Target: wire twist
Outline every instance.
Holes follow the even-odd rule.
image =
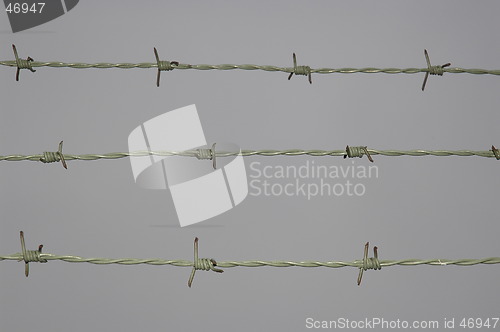
[[[290,80],[293,75],[299,75],[308,76],[308,81],[309,79],[310,84],[312,84],[311,69],[309,66],[297,66],[296,54],[294,52],[293,55],[293,61],[294,65],[293,70],[288,77],[288,80]]]
[[[188,287],[190,287],[191,288],[194,277],[197,270],[201,270],[208,271],[210,270],[219,273],[223,273],[224,271],[214,267],[218,265],[214,259],[203,258],[199,258],[198,255],[198,238],[196,237],[194,241],[194,255],[193,268],[190,277],[188,281]]]
[[[374,257],[369,258],[368,255],[369,247],[369,243],[368,241],[365,245],[364,250],[364,255],[361,268],[359,266],[359,271],[358,278],[357,282],[358,286],[360,285],[362,280],[363,274],[363,272],[370,269],[377,270],[381,270],[381,265],[378,259],[378,249],[376,246],[373,248],[374,252]]]
[[[156,56],[158,70],[157,75],[157,87],[159,87],[160,83],[160,79],[161,71],[170,71],[176,68],[172,65],[178,66],[180,62],[174,61],[164,61],[160,60],[158,53],[156,48],[154,48],[155,58]]]
[[[48,163],[57,162],[61,160],[61,158],[58,152],[43,152],[43,157],[39,159],[44,163]]]
[[[424,53],[426,60],[428,68],[427,72],[426,72],[422,87],[422,91],[424,91],[429,74],[430,75],[436,75],[443,76],[444,72],[445,72],[444,68],[451,66],[451,63],[447,63],[443,65],[439,66],[433,66],[431,65],[429,56],[427,50],[424,49]]]
[[[377,247],[374,247],[374,257],[368,258],[368,243],[365,244],[365,248],[363,260],[357,260],[352,262],[340,261],[267,261],[260,260],[246,261],[222,261],[216,262],[214,259],[198,258],[198,238],[195,238],[194,249],[194,261],[180,260],[169,260],[154,258],[145,259],[125,258],[87,258],[76,256],[65,255],[43,254],[41,251],[43,246],[40,244],[38,252],[34,251],[29,251],[25,249],[23,233],[21,230],[21,239],[22,253],[18,253],[6,256],[0,256],[0,261],[7,260],[25,261],[25,266],[30,262],[40,262],[44,263],[50,260],[56,260],[73,263],[88,263],[100,265],[120,264],[121,265],[134,265],[145,264],[158,266],[163,265],[170,265],[178,267],[191,267],[192,271],[187,285],[191,287],[196,270],[212,271],[220,273],[224,271],[214,267],[216,266],[224,268],[243,267],[292,267],[315,268],[319,267],[334,268],[352,267],[360,270],[358,276],[358,286],[361,282],[363,272],[370,269],[379,270],[383,267],[396,266],[416,266],[420,265],[443,266],[457,265],[458,266],[472,266],[482,264],[492,265],[495,264],[500,264],[500,257],[493,257],[477,259],[418,259],[378,260]],[[29,267],[26,267],[26,276],[28,276]]]
[[[359,150],[349,146],[349,149],[337,150],[309,150],[299,149],[277,150],[265,149],[267,150],[243,150],[240,152],[218,151],[214,154],[214,158],[225,157],[230,157],[240,155],[244,157],[257,156],[271,157],[278,156],[303,156],[324,157],[328,156],[333,157],[340,156],[347,158],[350,152],[352,156],[358,156]],[[208,149],[197,149],[199,150],[177,151],[144,151],[116,152],[100,154],[83,154],[81,155],[61,154],[65,161],[72,160],[92,161],[101,159],[112,160],[133,157],[158,156],[171,156],[196,157],[199,159],[210,159]],[[429,156],[442,157],[456,156],[465,157],[472,157],[497,158],[498,150],[492,146],[493,149],[484,151],[464,150],[425,150],[421,149],[411,150],[386,150],[366,149],[363,153],[368,152],[369,156],[380,155],[390,157],[410,156],[415,157]],[[0,161],[40,161],[45,155],[19,155],[0,155]]]
[[[15,45],[13,43],[12,46],[15,57],[15,61],[17,66],[16,77],[16,81],[19,81],[19,74],[21,69],[27,69],[31,71],[31,72],[35,72],[37,71],[32,68],[32,63],[34,59],[28,56],[26,60],[24,59],[19,58],[17,50]]]
[[[65,169],[67,169],[67,166],[65,158],[63,153],[62,152],[63,142],[62,140],[59,144],[59,148],[57,152],[43,152],[42,158],[41,156],[38,160],[44,163],[50,163],[57,162],[61,161],[62,164]]]
[[[371,156],[369,150],[368,152],[367,146],[360,146],[354,147],[347,145],[346,148],[346,154],[344,155],[344,159],[348,157],[351,158],[357,157],[362,158],[362,157],[365,153],[370,162],[374,162],[374,161]]]
[[[22,259],[17,260],[19,261],[23,260],[25,263],[25,276],[28,277],[29,275],[29,263],[32,262],[36,262],[45,263],[48,261],[45,259],[41,258],[41,256],[43,245],[39,245],[39,246],[38,250],[27,250],[25,244],[24,235],[23,231],[20,231],[20,237],[22,253]]]
[[[212,165],[214,170],[215,168],[216,170],[216,154],[215,149],[216,143],[213,143],[212,147],[207,149],[199,148],[201,149],[196,150],[196,158],[199,160],[211,160],[213,161]]]
[[[289,80],[294,74],[299,75],[305,75],[309,77],[309,82],[312,83],[311,73],[325,74],[342,73],[342,74],[365,73],[407,74],[426,73],[422,87],[423,91],[429,75],[441,75],[445,72],[458,74],[463,73],[482,75],[500,75],[500,69],[492,70],[472,68],[473,69],[455,68],[444,68],[451,65],[447,64],[440,66],[431,66],[426,50],[425,52],[427,63],[427,68],[375,68],[371,67],[359,68],[319,68],[313,69],[308,66],[297,66],[295,55],[294,58],[294,68],[269,65],[241,64],[221,64],[217,65],[203,64],[182,64],[176,61],[161,61],[155,48],[156,62],[132,63],[68,63],[56,61],[50,62],[44,62],[34,61],[31,57],[26,60],[19,59],[15,50],[16,60],[12,60],[0,61],[0,65],[14,67],[18,67],[16,78],[18,81],[20,69],[28,69],[34,72],[33,67],[70,68],[80,69],[99,68],[97,69],[116,68],[125,69],[140,68],[144,69],[151,68],[157,68],[158,72],[157,77],[157,87],[159,83],[160,72],[176,69],[191,70],[259,70],[271,72],[284,72],[289,74]]]

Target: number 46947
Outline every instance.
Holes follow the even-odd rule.
[[[494,318],[488,318],[484,319],[478,318],[463,318],[460,323],[460,327],[465,328],[496,328],[499,320],[500,319],[496,317]]]
[[[9,3],[7,7],[6,8],[6,12],[11,13],[16,13],[14,14],[23,13],[23,14],[30,13],[42,13],[42,11],[45,5],[45,3],[33,3],[31,6],[27,3]]]

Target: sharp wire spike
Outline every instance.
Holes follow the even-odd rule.
[[[293,53],[293,65],[294,63],[293,71],[289,74],[288,79],[289,80],[292,78],[293,74],[297,75],[301,75],[308,76],[308,80],[311,85],[312,83],[311,68],[308,66],[297,66],[297,62],[296,55],[297,54]]]
[[[31,71],[32,72],[37,72],[32,67],[30,62],[34,62],[34,59],[28,56],[26,60],[22,59],[19,58],[16,46],[12,44],[13,51],[15,56],[16,66],[17,64],[16,77],[16,81],[19,81],[19,76],[21,68],[22,69],[27,69]]]
[[[174,61],[161,61],[159,57],[157,49],[154,46],[154,51],[157,63],[157,69],[158,67],[157,74],[157,79],[156,84],[158,88],[160,84],[160,79],[161,71],[168,71],[173,70],[172,64],[173,65],[178,66],[180,62]]]
[[[346,152],[343,157],[345,160],[347,157],[352,158],[357,157],[362,158],[363,154],[365,154],[366,155],[370,162],[374,162],[373,158],[372,158],[370,153],[366,146],[358,146],[356,147],[347,145],[345,151],[346,149]]]
[[[196,271],[196,266],[195,268],[196,262],[197,260],[198,262],[198,237],[195,237],[194,244],[194,255],[193,268],[188,281],[188,287],[191,288],[194,278]]]
[[[158,88],[160,84],[160,76],[161,72],[160,67],[160,61],[158,53],[156,48],[154,46],[154,51],[158,66],[157,75],[157,79],[156,84]]]
[[[58,153],[61,160],[61,162],[64,168],[67,169],[67,165],[65,160],[64,155],[62,151],[63,146],[63,142],[62,140],[59,144]]]
[[[216,143],[213,143],[211,151],[212,154],[213,166],[214,171],[216,168],[216,153],[215,149]]]
[[[439,66],[432,66],[430,60],[428,53],[426,49],[424,49],[424,53],[426,60],[428,69],[426,73],[425,74],[424,80],[422,86],[422,91],[424,91],[428,78],[429,75],[437,75],[441,76],[443,75],[443,71],[438,69],[442,69],[452,65],[450,64],[452,63],[447,63],[443,65]]]
[[[213,266],[217,266],[217,262],[213,259],[199,259],[198,252],[198,238],[196,237],[194,241],[194,255],[193,268],[190,275],[188,282],[188,287],[192,288],[191,287],[195,276],[196,270],[204,270],[206,271],[211,270],[218,273],[223,273],[224,271]]]
[[[498,149],[494,147],[496,146],[492,145],[491,151],[492,151],[494,155],[497,160],[500,160],[500,153]]]
[[[368,241],[365,245],[364,250],[363,262],[363,266],[367,265],[366,264],[367,259],[368,257],[369,243]],[[357,283],[358,287],[360,285],[362,280],[364,269],[365,268],[361,267],[360,266],[359,271]]]
[[[357,282],[358,287],[361,283],[364,271],[369,269],[380,270],[381,268],[380,261],[379,263],[378,256],[378,248],[375,246],[373,249],[374,253],[374,257],[372,258],[368,258],[369,245],[369,241],[365,245],[364,249],[364,253],[361,267],[359,267],[359,272]]]
[[[42,156],[38,160],[44,163],[49,163],[61,161],[62,166],[66,169],[67,169],[67,165],[65,157],[62,150],[63,148],[63,141],[60,141],[57,152],[43,152]]]
[[[26,249],[25,241],[24,236],[24,232],[20,230],[20,238],[22,254],[22,259],[19,259],[19,261],[24,261],[25,263],[25,276],[28,277],[29,275],[29,262],[34,261],[45,263],[48,261],[45,259],[40,258],[40,254],[42,253],[43,244],[39,245],[38,250],[39,251],[30,251]]]

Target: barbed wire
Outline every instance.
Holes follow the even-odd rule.
[[[479,75],[500,75],[500,69],[491,70],[485,69],[467,69],[455,67],[451,67],[450,63],[435,66],[431,65],[427,50],[423,50],[427,64],[427,68],[376,68],[372,67],[358,68],[318,68],[314,69],[307,66],[298,66],[295,52],[293,55],[293,67],[283,67],[271,65],[239,64],[220,64],[216,65],[206,64],[187,64],[176,61],[167,61],[161,60],[155,47],[154,54],[157,62],[128,63],[110,63],[106,62],[96,63],[65,62],[55,61],[35,61],[30,56],[25,59],[21,59],[18,55],[15,45],[12,45],[14,53],[15,60],[6,60],[0,61],[0,65],[12,67],[17,67],[16,76],[16,80],[19,80],[19,70],[26,69],[35,72],[34,68],[39,67],[62,68],[85,69],[109,69],[113,68],[126,69],[131,69],[135,68],[146,69],[154,68],[158,69],[156,84],[158,87],[160,83],[160,75],[161,71],[183,70],[221,70],[225,71],[230,70],[257,70],[271,72],[281,72],[289,74],[288,79],[290,80],[293,75],[298,75],[307,76],[310,83],[312,83],[312,74],[332,74],[336,73],[345,74],[363,73],[368,74],[378,73],[393,74],[409,74],[426,73],[422,87],[423,91],[429,75],[436,75],[441,76],[445,73],[451,73],[456,74],[465,73]]]
[[[373,247],[374,257],[368,257],[369,243],[365,243],[363,259],[352,261],[272,261],[259,260],[239,261],[217,261],[211,258],[199,258],[198,253],[198,237],[194,241],[194,260],[170,260],[155,258],[142,259],[130,258],[87,258],[70,255],[58,255],[42,253],[43,245],[40,245],[38,250],[26,250],[24,237],[24,233],[21,230],[20,235],[22,252],[0,257],[0,261],[12,260],[25,262],[25,276],[29,277],[29,262],[36,262],[46,263],[49,261],[61,261],[73,263],[87,263],[99,265],[108,265],[112,264],[125,265],[170,265],[178,267],[193,267],[187,286],[191,287],[196,270],[212,271],[222,273],[221,268],[246,267],[275,267],[279,268],[290,267],[297,267],[312,268],[319,267],[334,268],[353,267],[359,269],[357,282],[360,286],[363,276],[363,272],[367,270],[379,270],[383,267],[398,266],[414,266],[421,265],[444,266],[454,265],[461,266],[472,266],[482,264],[489,265],[500,264],[500,257],[494,257],[478,259],[416,259],[382,260],[378,260],[378,247]]]
[[[62,162],[64,167],[67,168],[66,161],[76,160],[91,161],[106,159],[110,160],[131,157],[160,156],[172,156],[195,157],[198,159],[209,159],[214,161],[214,169],[216,165],[214,160],[219,157],[227,157],[240,155],[245,157],[254,156],[263,156],[267,157],[278,156],[304,156],[304,155],[317,157],[330,156],[339,156],[353,158],[357,157],[362,158],[365,154],[372,163],[374,161],[372,156],[379,155],[392,157],[405,156],[411,156],[415,157],[424,156],[431,156],[448,157],[450,156],[495,158],[500,161],[500,155],[499,150],[492,145],[490,150],[484,151],[462,150],[385,150],[369,149],[365,146],[348,146],[343,150],[303,150],[299,149],[277,150],[241,150],[241,152],[229,151],[216,151],[214,142],[211,148],[202,148],[193,150],[181,151],[146,151],[118,152],[99,154],[83,154],[79,155],[67,154],[62,154],[62,146],[63,142],[61,141],[57,152],[45,152],[41,154],[29,155],[8,155],[0,156],[0,161],[37,161],[45,163]]]

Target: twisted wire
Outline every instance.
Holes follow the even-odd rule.
[[[381,265],[379,260],[378,259],[378,248],[374,246],[374,257],[369,258],[368,255],[369,247],[369,243],[368,241],[365,245],[364,251],[364,255],[361,268],[360,266],[359,269],[358,279],[357,281],[358,287],[361,283],[364,271],[371,269],[375,270],[379,270],[381,269]]]
[[[30,67],[37,67],[65,68],[82,69],[87,69],[91,68],[102,69],[108,69],[112,68],[127,69],[139,68],[141,69],[158,68],[158,63],[149,62],[135,63],[109,63],[105,62],[99,63],[87,63],[50,61],[46,62],[36,61],[30,61]],[[204,64],[188,64],[180,63],[174,68],[186,70],[188,69],[201,70],[257,70],[273,72],[295,73],[295,68],[291,67],[282,67],[270,65],[242,64],[220,64],[216,65]],[[347,68],[310,68],[311,73],[326,74],[341,73],[345,74],[362,73],[412,74],[429,72],[429,68],[376,68],[372,67],[356,68],[345,67]],[[493,75],[500,75],[500,69],[493,70],[473,68],[469,69],[454,67],[450,68],[439,68],[444,73],[464,73],[482,75],[486,74]],[[2,60],[0,65],[12,67],[17,67],[16,60]],[[441,66],[432,66],[436,68]]]
[[[7,256],[0,256],[0,261],[7,260],[15,260],[20,261],[24,260],[25,264],[25,274],[27,278],[29,274],[29,262],[40,262],[45,263],[51,260],[57,260],[76,263],[88,263],[106,265],[112,264],[131,265],[145,264],[154,265],[170,265],[184,267],[193,267],[188,282],[188,286],[191,287],[197,270],[210,271],[221,273],[225,271],[214,266],[227,268],[232,267],[261,267],[265,266],[276,267],[322,267],[337,268],[350,266],[359,268],[359,272],[357,284],[360,285],[363,276],[363,272],[370,269],[376,270],[380,270],[383,266],[404,265],[455,265],[468,266],[480,264],[500,264],[500,257],[487,258],[481,259],[469,259],[449,260],[445,259],[423,260],[411,259],[398,261],[394,260],[379,261],[377,247],[373,247],[374,253],[374,257],[368,257],[369,242],[365,244],[363,259],[350,262],[334,261],[325,262],[315,261],[301,261],[297,262],[291,261],[231,261],[217,262],[211,258],[199,258],[198,253],[198,238],[196,237],[194,241],[194,258],[192,262],[184,260],[145,259],[123,258],[116,259],[110,258],[85,258],[77,256],[61,256],[50,254],[42,254],[42,249],[43,245],[40,245],[38,251],[32,251],[26,250],[23,230],[20,233],[22,252]]]
[[[442,66],[436,65],[438,66],[433,66],[429,67],[429,71],[428,71],[430,75],[434,75],[443,76],[444,72],[444,68]]]
[[[347,146],[346,149],[347,156],[351,158],[359,157],[360,158],[363,156],[364,152],[364,151],[363,147],[359,146],[360,147]]]
[[[193,262],[193,265],[194,269],[198,270],[202,270],[207,271],[211,270],[214,268],[213,259],[203,258],[199,258]]]
[[[198,152],[197,159],[204,160],[210,159],[210,161],[213,157],[212,150],[210,149],[198,149]]]
[[[40,67],[61,68],[86,69],[92,68],[99,69],[109,69],[113,68],[124,69],[130,69],[137,68],[141,69],[158,68],[158,64],[150,62],[136,63],[78,63],[29,61],[32,68]],[[216,65],[204,64],[187,64],[179,63],[174,69],[186,70],[190,69],[195,70],[257,70],[271,72],[295,73],[294,67],[282,67],[270,65],[242,64],[220,64]],[[330,74],[339,73],[344,74],[365,73],[370,74],[374,73],[397,74],[413,74],[429,72],[429,68],[376,68],[372,67],[356,68],[345,67],[347,68],[310,68],[310,73],[325,74]],[[458,74],[463,73],[481,75],[500,75],[500,69],[489,70],[485,69],[451,67],[453,68],[441,68],[444,73],[451,73]],[[2,60],[0,66],[17,67],[16,60]]]
[[[157,63],[158,72],[157,73],[157,80],[156,84],[158,88],[160,84],[160,79],[161,71],[171,71],[176,67],[173,67],[178,65],[180,64],[176,61],[166,61],[160,60],[157,49],[155,48],[154,47],[154,52]]]
[[[316,261],[264,261],[260,260],[242,261],[229,261],[217,262],[213,259],[203,258],[199,258],[198,253],[198,238],[196,237],[194,241],[194,261],[180,260],[169,260],[154,258],[145,259],[127,258],[87,258],[69,255],[58,255],[42,253],[42,244],[37,251],[26,250],[24,236],[24,232],[21,230],[20,235],[22,252],[13,254],[8,256],[0,256],[0,261],[9,260],[24,261],[27,268],[29,262],[47,262],[50,260],[56,260],[74,263],[88,263],[102,265],[118,264],[123,265],[137,265],[141,264],[156,265],[169,265],[183,267],[193,267],[192,271],[188,284],[190,287],[196,271],[197,270],[213,271],[221,273],[224,271],[216,268],[215,266],[227,268],[234,267],[326,267],[330,268],[355,267],[360,269],[360,275],[358,278],[358,284],[360,283],[363,271],[370,269],[379,270],[384,266],[391,266],[398,265],[405,266],[428,265],[436,265],[443,266],[450,265],[469,266],[481,264],[500,264],[500,257],[495,257],[479,259],[457,259],[453,260],[445,259],[432,259],[428,260],[416,259],[392,260],[378,260],[378,252],[377,247],[373,247],[374,253],[374,257],[368,258],[369,242],[365,244],[363,259],[349,262],[337,261],[330,261],[326,262]]]
[[[57,152],[43,152],[42,156],[38,160],[44,163],[50,163],[57,162],[61,161],[62,164],[65,169],[67,169],[67,165],[66,162],[65,157],[62,151],[63,144],[62,140],[59,144],[59,148]]]
[[[40,256],[42,255],[40,251],[36,250],[26,250],[22,256],[23,257],[19,260],[23,260],[27,263],[32,262],[46,262],[46,260]]]
[[[61,158],[58,152],[43,152],[43,156],[40,159],[41,162],[46,163],[58,162],[62,159]]]
[[[118,159],[130,157],[157,156],[174,156],[195,157],[199,159],[210,159],[213,155],[210,149],[198,149],[200,150],[177,151],[146,151],[118,152],[99,154],[83,154],[79,155],[65,154],[62,155],[65,160],[76,160],[91,161],[103,159]],[[468,150],[385,150],[367,149],[364,152],[358,151],[352,155],[356,157],[361,156],[367,151],[371,155],[379,155],[391,157],[406,156],[437,156],[441,157],[452,156],[470,157],[474,156],[479,157],[496,158],[495,154],[499,153],[495,150],[480,151]],[[268,157],[277,156],[301,156],[305,155],[318,157],[325,156],[346,156],[346,150],[304,150],[300,149],[274,150],[269,149],[267,150],[242,150],[241,155],[246,157],[253,156],[264,156]],[[47,156],[45,154],[27,155],[8,155],[0,156],[0,161],[39,161]],[[239,152],[215,151],[215,157],[227,157],[239,155]],[[360,147],[350,147],[351,149]]]
[[[41,256],[43,245],[39,245],[39,249],[37,251],[33,250],[27,250],[25,245],[24,232],[20,230],[20,236],[21,248],[22,252],[20,253],[21,257],[21,258],[17,260],[19,261],[23,260],[25,264],[25,276],[28,277],[29,275],[29,263],[32,262],[36,262],[45,263],[49,262],[47,260],[42,258]]]
[[[33,72],[34,71],[32,67],[33,61],[32,59],[28,57],[27,59],[23,59],[19,58],[16,62],[16,66],[20,69],[27,69]]]
[[[365,271],[370,269],[379,270],[381,269],[381,265],[378,259],[378,258],[373,257],[366,259],[366,262],[363,262],[363,266],[362,269],[365,270]]]
[[[69,255],[57,255],[45,253],[40,253],[40,259],[51,261],[62,261],[72,263],[87,263],[101,265],[109,265],[113,264],[124,265],[170,265],[180,267],[193,267],[194,262],[187,260],[170,260],[155,258],[142,259],[130,258],[87,258]],[[251,260],[247,261],[217,261],[217,266],[222,268],[245,267],[303,267],[307,268],[311,267],[341,268],[345,267],[364,268],[363,260],[347,261],[278,261]],[[488,257],[490,258],[472,259],[411,259],[389,260],[379,260],[380,267],[428,265],[435,266],[446,266],[450,265],[465,266],[470,266],[483,264],[487,265],[500,264],[500,257]],[[0,256],[0,261],[4,261],[13,260],[18,261],[23,259],[22,252],[9,255],[4,255]]]
[[[311,68],[308,66],[298,66],[294,68],[294,72],[292,72],[296,75],[301,75],[306,76],[310,74],[311,72]]]
[[[362,158],[362,157],[365,153],[370,162],[374,162],[367,148],[367,146],[359,146],[355,147],[347,145],[346,148],[346,154],[344,155],[344,159],[348,157],[353,158],[357,157]]]
[[[21,59],[19,56],[16,48],[15,45],[12,45],[13,51],[15,58],[15,63],[17,68],[16,75],[16,81],[19,81],[19,76],[21,68],[22,69],[27,69],[31,71],[31,72],[35,72],[37,71],[32,68],[32,63],[34,59],[30,57],[28,57],[25,59]]]
[[[200,160],[204,160],[209,159],[213,161],[212,163],[213,169],[216,169],[216,157],[217,157],[215,149],[216,143],[213,143],[212,147],[208,149],[203,148],[201,149],[197,149],[196,152],[197,150],[196,158]]]
[[[312,84],[311,69],[309,66],[298,66],[297,63],[296,55],[297,54],[293,53],[293,66],[294,64],[293,70],[288,77],[288,80],[290,80],[294,74],[297,75],[308,76],[309,83]]]
[[[198,253],[198,238],[196,237],[194,241],[194,256],[193,265],[192,263],[193,268],[190,276],[188,282],[188,287],[191,287],[193,282],[196,271],[199,270],[209,271],[210,270],[219,273],[223,273],[224,271],[214,267],[217,266],[217,262],[213,259],[203,258],[199,258]]]
[[[171,62],[169,61],[159,61],[157,65],[158,65],[158,69],[161,71],[170,71],[174,69]]]

